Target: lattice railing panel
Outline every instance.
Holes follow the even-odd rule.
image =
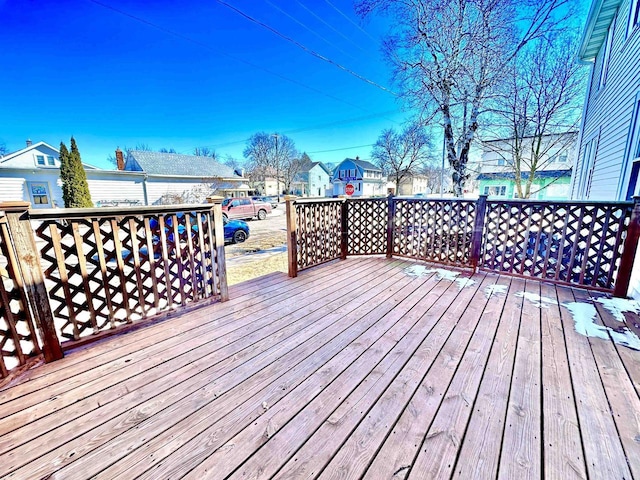
[[[486,269],[605,289],[613,289],[632,209],[632,204],[580,203],[558,202],[492,202],[487,202],[482,259],[480,265]]]
[[[347,201],[347,254],[352,255],[385,254],[386,252],[388,213],[388,202],[386,198],[378,199],[374,198],[365,200],[355,199]]]
[[[89,217],[43,218],[35,230],[42,243],[40,250],[42,266],[58,333],[61,339],[74,340],[144,318],[182,305],[221,294],[212,213],[207,207],[190,211],[176,211],[157,213],[152,211],[125,213],[111,216],[98,214]]]
[[[41,353],[40,342],[36,333],[36,329],[28,307],[28,303],[16,270],[15,254],[12,249],[9,233],[3,216],[0,220],[0,378],[6,377],[12,369],[26,364],[29,359],[35,357]]]
[[[311,203],[301,202],[295,204],[296,222],[297,268],[299,270],[330,261],[341,257],[341,225],[342,219],[341,202],[331,201],[332,202],[321,201]]]
[[[416,258],[435,262],[455,265],[468,266],[470,262],[473,229],[476,212],[476,205],[474,201],[454,200],[396,199],[395,204],[395,212],[393,220],[393,239],[392,246],[394,255]]]

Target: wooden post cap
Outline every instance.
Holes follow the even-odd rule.
[[[8,211],[12,212],[29,210],[31,206],[31,202],[19,201],[8,201],[0,203],[0,211]]]
[[[298,197],[294,195],[286,195],[285,194],[284,199],[286,202],[291,201],[293,201],[297,199]]]
[[[216,204],[221,204],[224,199],[224,197],[220,196],[211,196],[206,198],[207,202],[207,203]]]

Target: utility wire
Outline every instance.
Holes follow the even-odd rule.
[[[368,52],[349,37],[343,34],[343,33],[321,17],[308,7],[298,0],[295,0],[297,4],[305,10],[319,21],[339,35],[348,41],[363,52]]]
[[[323,153],[335,152],[338,151],[349,150],[368,147],[375,145],[376,144],[367,144],[365,145],[353,146],[334,149],[306,152],[310,154]]]
[[[267,4],[287,17],[291,20],[304,28],[322,40],[327,44],[334,48],[343,54],[355,60],[357,60],[356,58],[336,45],[320,34],[281,8],[270,1],[269,0],[265,0]]]
[[[320,90],[294,79],[285,76],[261,66],[214,48],[207,44],[182,34],[156,24],[145,19],[134,15],[97,0],[86,0],[90,2],[153,28],[169,35],[194,44],[259,70],[291,83],[295,84],[306,89],[336,101],[353,107],[366,112],[370,110]]]
[[[354,26],[373,41],[376,43],[379,41],[368,32],[362,28],[359,24],[354,21],[347,15],[341,10],[328,0],[324,1]]]
[[[295,45],[307,53],[315,57],[331,64],[357,78],[365,82],[397,97],[397,94],[391,90],[365,77],[335,61],[327,57],[320,54],[274,28],[255,18],[249,15],[232,5],[222,0],[215,0],[220,4],[235,12],[248,20],[268,30],[287,41]]]
[[[384,117],[389,114],[396,113],[395,109],[389,111],[358,117],[342,120],[306,127],[279,132],[285,135],[288,135],[308,131],[327,128],[338,125],[353,123],[365,120],[376,118]],[[205,145],[201,146],[213,149],[222,148],[227,146],[231,146],[247,142],[250,139],[246,138],[245,139],[211,145]]]

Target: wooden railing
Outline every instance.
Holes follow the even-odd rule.
[[[213,301],[228,299],[225,264],[222,213],[219,199],[212,205],[49,210],[33,211],[24,202],[0,205],[0,265],[6,265],[0,287],[0,345],[2,349],[0,377],[5,377],[10,369],[27,363],[28,357],[35,357],[43,350],[46,362],[61,358],[64,350],[162,316]],[[41,335],[34,335],[37,327]]]
[[[616,296],[625,296],[628,289],[640,228],[640,203],[624,202],[554,202],[511,200],[507,201],[491,200],[482,195],[477,201],[457,199],[378,198],[370,199],[342,199],[318,201],[287,199],[289,238],[289,275],[296,276],[299,270],[349,255],[383,254],[417,259],[454,266],[491,271],[614,292]],[[328,217],[324,212],[329,204],[334,215]],[[323,239],[331,239],[330,248],[325,249]],[[335,247],[339,238],[341,247],[339,252]]]

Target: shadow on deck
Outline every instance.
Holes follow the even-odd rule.
[[[270,478],[498,478],[640,478],[640,353],[622,344],[635,342],[637,316],[598,301],[592,292],[493,274],[437,269],[414,262],[370,257],[335,262],[305,271],[295,280],[277,273],[230,288],[230,301],[205,307],[176,318],[69,353],[66,358],[27,372],[21,383],[0,391],[0,478]],[[620,327],[622,318],[632,330]]]

